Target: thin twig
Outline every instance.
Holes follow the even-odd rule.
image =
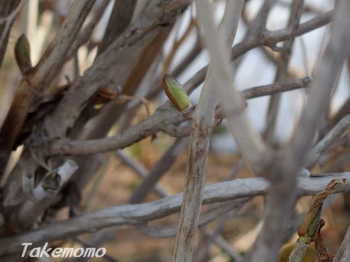
[[[316,29],[326,25],[330,23],[333,15],[334,15],[334,11],[329,11],[310,20],[299,25],[298,29],[294,33],[287,29],[283,29],[271,31],[267,31],[263,32],[259,38],[247,39],[233,46],[231,53],[231,59],[234,60],[247,52],[252,49],[261,46],[273,46],[280,42],[288,40],[292,37],[296,37],[301,35],[306,34]],[[198,85],[204,81],[205,75],[208,68],[209,67],[205,66],[196,73],[184,86],[189,86]]]
[[[6,17],[2,18],[0,18],[0,24],[1,24],[5,23],[4,28],[1,30],[0,46],[1,53],[4,53],[3,49],[5,49],[7,45],[7,41],[6,38],[8,37],[11,26],[13,23],[18,13],[20,12],[22,5],[23,2],[20,0],[16,2],[19,2],[13,11],[9,13]],[[0,65],[2,62],[2,57],[0,60]]]
[[[156,186],[158,181],[162,178],[174,163],[179,155],[183,152],[186,147],[187,142],[182,139],[178,139],[163,155],[160,159],[150,171],[146,173],[146,177],[138,187],[134,191],[129,200],[130,203],[139,203],[143,201],[149,192],[158,188]]]
[[[280,93],[274,95],[270,97],[267,115],[266,122],[266,129],[264,132],[264,136],[267,141],[271,144],[273,144],[275,138],[275,134],[280,105],[282,97]],[[277,64],[277,71],[275,77],[276,81],[285,81],[288,76],[288,69],[292,53],[292,49],[294,42],[295,37],[291,37],[291,38],[284,42],[281,49],[280,63]],[[288,30],[291,30],[292,34],[298,29],[303,9],[304,0],[294,0],[291,9],[288,24]]]
[[[345,116],[342,120],[338,122],[336,126],[332,129],[330,131],[324,138],[316,144],[310,153],[310,155],[307,164],[307,168],[310,168],[314,166],[318,161],[318,160],[327,149],[338,139],[342,136],[344,132],[348,130],[350,126],[350,116]]]
[[[66,59],[64,60],[67,60],[73,56],[81,46],[88,42],[95,28],[101,19],[105,11],[109,4],[110,4],[111,0],[102,0],[98,7],[96,9],[88,24],[87,24],[79,34],[77,38],[75,39],[73,44],[66,55]]]
[[[135,171],[135,173],[144,179],[143,184],[150,176],[152,171],[148,171],[142,164],[135,159],[129,156],[124,152],[121,150],[117,150],[116,154],[121,161]],[[156,185],[154,187],[150,188],[150,192],[152,189],[158,196],[163,197],[167,195],[165,191],[160,187]],[[154,165],[157,166],[157,165],[158,164]]]

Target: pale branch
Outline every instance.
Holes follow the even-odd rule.
[[[268,31],[264,32],[263,36],[262,43],[267,46],[272,46],[279,42],[286,41],[293,37],[301,36],[302,35],[324,26],[330,23],[336,11],[332,10],[317,16],[313,18],[306,22],[299,24],[298,28],[294,31],[293,29],[283,29],[271,31]]]
[[[267,198],[265,210],[264,224],[257,240],[250,254],[249,259],[250,262],[267,262],[276,260],[277,254],[283,242],[283,236],[279,233],[286,228],[286,220],[290,219],[293,213],[296,197],[297,184],[296,175],[301,168],[306,164],[308,154],[310,150],[316,134],[320,126],[320,120],[328,111],[330,95],[338,74],[341,70],[345,59],[349,54],[350,49],[347,44],[350,40],[348,32],[348,28],[350,28],[350,22],[347,15],[350,10],[350,2],[346,0],[340,0],[337,5],[335,18],[329,42],[320,63],[316,66],[315,77],[308,98],[308,102],[302,112],[298,127],[290,144],[281,150],[272,164],[270,170],[270,179],[273,184]]]
[[[175,162],[177,158],[186,148],[188,141],[180,138],[172,145],[169,148],[157,162],[154,166],[150,171],[145,173],[145,177],[141,184],[134,190],[129,200],[130,203],[138,203],[142,202],[151,191],[157,189],[157,185],[158,181],[162,178]],[[164,196],[163,194],[159,196]]]
[[[347,11],[350,11],[350,3],[345,0],[341,0],[337,6],[337,11],[334,23],[332,27],[330,39],[320,62],[316,67],[315,78],[312,84],[307,103],[303,111],[299,125],[291,145],[291,157],[294,161],[293,165],[300,166],[306,162],[306,159],[300,155],[307,153],[311,148],[315,135],[320,127],[320,118],[325,117],[328,111],[330,102],[331,92],[338,75],[341,71],[346,57],[350,54],[350,48],[346,43],[350,40],[350,36],[348,33],[348,28],[350,28],[350,22],[347,18]]]
[[[282,92],[286,92],[291,91],[302,88],[307,88],[309,87],[311,82],[311,78],[307,77],[299,79],[298,79],[291,81],[291,80],[283,82],[278,82],[273,84],[254,87],[247,89],[243,90],[242,92],[245,99],[250,99],[267,95],[271,95]]]
[[[90,12],[95,3],[95,0],[84,0],[80,1],[73,1],[70,9],[70,13],[56,36],[50,46],[45,52],[38,64],[36,71],[32,80],[32,85],[41,87],[41,90],[50,86],[52,82],[57,76],[63,66],[65,62],[65,58],[68,51],[74,42],[83,24]]]
[[[334,128],[330,130],[328,134],[326,134],[324,138],[315,145],[311,151],[308,159],[306,167],[309,168],[313,167],[318,161],[322,154],[326,152],[333,143],[343,135],[345,131],[349,130],[350,124],[350,115],[346,116],[341,120],[340,120]]]
[[[266,121],[264,133],[264,137],[268,144],[273,144],[275,140],[275,134],[277,126],[277,122],[280,110],[280,105],[282,97],[280,93],[274,95],[270,97],[269,101],[268,110],[266,116]],[[295,38],[291,37],[290,39],[284,42],[280,49],[281,49],[279,63],[277,63],[277,71],[275,75],[275,82],[283,81],[288,78],[288,74],[290,62],[292,55],[292,50]],[[291,7],[287,29],[294,33],[297,29],[300,23],[304,2],[304,0],[294,0]]]
[[[67,160],[56,170],[48,170],[44,178],[36,186],[34,181],[34,177],[23,177],[23,189],[26,196],[26,200],[18,207],[19,209],[17,215],[11,222],[17,224],[17,230],[27,230],[31,228],[38,218],[42,216],[47,209],[51,205],[59,200],[59,192],[70,179],[75,172],[78,168],[77,164],[71,160]]]
[[[73,57],[81,46],[87,43],[91,37],[92,34],[97,25],[101,19],[106,10],[106,9],[111,2],[111,0],[103,0],[100,4],[96,9],[87,25],[86,25],[78,35],[74,42],[66,55],[65,61]]]
[[[155,113],[145,120],[134,126],[128,129],[128,131],[118,135],[101,139],[89,140],[76,140],[72,141],[68,140],[59,140],[51,142],[45,149],[49,155],[62,154],[78,155],[99,153],[124,148],[132,144],[156,133],[164,130],[166,126],[174,126],[189,119],[174,108],[168,104],[158,107]],[[310,82],[310,78],[305,78],[285,83],[280,83],[250,88],[243,91],[242,92],[245,98],[249,99],[273,94],[277,92],[284,92],[307,87]],[[189,134],[186,129],[182,136],[188,136]]]
[[[223,237],[219,235],[220,236],[210,234],[206,234],[213,243],[214,243],[220,248],[236,262],[241,262],[242,260],[242,255],[241,255],[235,250],[233,248],[230,244],[231,243],[227,243]]]
[[[231,241],[226,241],[222,234],[224,234],[224,230],[226,222],[230,221],[240,215],[244,209],[246,207],[250,204],[245,201],[240,209],[229,212],[225,214],[218,218],[215,224],[209,231],[209,228],[206,230],[201,229],[202,236],[203,236],[197,248],[195,255],[196,261],[200,262],[204,258],[210,253],[211,247],[214,243],[217,246],[229,256],[233,258],[234,260],[238,262],[242,261],[242,257],[232,246]]]
[[[256,39],[259,36],[264,32],[265,26],[268,16],[270,7],[274,4],[275,0],[270,0],[268,1],[264,1],[262,5],[252,23],[248,28],[248,30],[246,34],[241,43],[244,42],[248,42],[248,40]],[[199,85],[203,82],[205,74],[207,70],[208,66],[203,68],[199,71],[185,84],[185,88],[188,89],[195,87]],[[232,43],[230,43],[230,46],[232,46]],[[234,63],[237,65],[237,62]]]
[[[265,31],[257,38],[247,39],[233,46],[231,53],[231,58],[233,61],[250,50],[260,46],[273,46],[280,42],[285,41],[293,37],[302,36],[300,35],[306,34],[314,30],[324,26],[330,23],[333,15],[334,15],[334,11],[330,11],[311,19],[308,21],[300,24],[295,32],[285,29],[270,31]],[[208,67],[206,65],[196,73],[194,75],[184,86],[189,86],[198,85],[204,81],[206,71]]]
[[[120,161],[126,165],[130,168],[138,175],[143,178],[143,182],[141,183],[144,183],[149,176],[149,172],[146,168],[146,167],[142,165],[142,163],[131,157],[121,150],[117,150],[116,154]],[[151,188],[150,191],[154,191],[158,196],[162,197],[167,196],[167,193],[159,186],[155,185],[154,188]],[[137,190],[136,188],[134,192]]]
[[[232,73],[232,68],[229,57],[229,45],[224,41],[224,37],[221,32],[216,30],[213,16],[211,11],[210,4],[207,0],[203,0],[197,2],[198,18],[203,40],[209,54],[211,67],[216,88],[216,95],[219,102],[223,109],[227,122],[228,129],[229,129],[236,141],[246,161],[250,162],[254,170],[259,169],[267,149],[260,135],[252,126],[247,119],[245,109],[245,101],[242,95],[236,89],[232,88],[234,81]]]
[[[202,201],[201,202],[202,189],[205,185],[206,169],[206,165],[212,131],[215,125],[215,112],[217,104],[216,90],[216,86],[215,78],[213,74],[212,65],[210,65],[206,80],[200,96],[199,103],[196,109],[194,116],[192,134],[188,160],[187,173],[185,177],[185,183],[184,198],[181,209],[178,225],[178,229],[175,242],[173,256],[173,261],[178,262],[192,261],[193,249],[196,244],[196,236],[198,233],[198,226]],[[228,46],[231,46],[237,31],[238,24],[244,3],[244,1],[227,0],[223,19],[218,29],[222,33],[224,40]],[[201,30],[203,18],[199,6],[200,0],[195,2],[197,9],[197,19]]]
[[[68,220],[41,227],[31,232],[24,233],[19,235],[0,239],[0,256],[16,252],[23,247],[20,243],[28,243],[39,244],[43,242],[75,236],[82,233],[94,232],[103,228],[115,226],[135,225],[158,219],[179,211],[182,201],[182,193],[159,200],[142,204],[115,206],[79,216]],[[238,199],[257,196],[266,194],[269,188],[269,182],[262,178],[248,178],[244,179],[238,179],[231,181],[218,183],[205,186],[203,193],[203,203],[206,204],[223,202],[229,200]],[[350,191],[350,183],[349,179],[350,173],[333,173],[328,174],[323,174],[322,177],[298,177],[298,196],[309,195],[315,194],[321,191],[334,179],[343,179],[347,182],[335,193]]]
[[[139,187],[141,194],[145,189],[146,192],[150,191],[154,188],[156,194],[161,197],[169,196],[162,187],[155,185],[165,171],[172,163],[176,158],[176,157],[183,148],[187,141],[179,141],[175,142],[156,164],[153,169],[149,172],[139,163],[135,160],[129,157],[121,150],[117,151],[117,156],[138,174],[145,179]],[[205,226],[211,222],[224,215],[240,209],[250,198],[245,198],[234,201],[230,200],[219,204],[212,204],[217,206],[214,208],[209,207],[208,211],[201,215],[200,220],[198,225],[200,228]],[[136,225],[135,228],[148,236],[158,238],[167,238],[176,236],[177,225],[161,226],[152,226],[145,224]],[[138,190],[135,190],[129,202],[133,203],[141,202],[145,195],[137,194]],[[214,241],[214,243],[220,247],[228,247],[228,245],[223,238],[220,242]]]
[[[209,210],[201,214],[198,224],[198,228],[205,230],[205,226],[223,216],[227,214],[227,213],[238,212],[243,205],[250,199],[248,198],[242,198],[244,199],[233,200],[235,201],[230,200],[219,204],[213,204],[214,206],[219,205],[215,207],[208,207]],[[136,225],[136,229],[137,229],[148,236],[155,238],[171,238],[176,236],[178,225],[164,225],[160,226],[156,225],[154,226],[148,225],[144,225]]]

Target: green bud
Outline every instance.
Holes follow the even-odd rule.
[[[17,64],[19,68],[23,75],[25,75],[29,73],[33,68],[32,66],[31,57],[30,44],[27,38],[23,33],[18,39],[15,46],[15,56]]]
[[[166,75],[164,79],[165,84],[164,86],[165,92],[167,96],[174,106],[181,112],[187,109],[191,106],[191,103],[189,97],[186,92],[182,87],[180,83],[173,77],[168,75]]]

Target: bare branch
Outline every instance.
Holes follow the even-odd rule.
[[[90,232],[94,232],[105,227],[141,224],[153,220],[170,215],[175,212],[179,211],[182,201],[182,193],[156,201],[143,204],[117,206],[104,209],[68,220],[39,228],[31,232],[11,237],[0,239],[0,256],[15,252],[23,247],[20,243],[29,242],[36,244],[47,241],[64,238],[83,233]],[[249,178],[247,179],[238,179],[231,181],[208,185],[203,189],[203,203],[207,204],[221,202],[233,199],[252,197],[259,195],[264,194],[268,191],[269,182],[262,178]],[[331,174],[325,174],[321,177],[302,177],[298,178],[298,188],[299,196],[315,194],[321,191],[334,179],[344,179],[346,182],[339,191],[345,192],[350,190],[350,183],[349,179],[350,173],[335,173]]]
[[[350,125],[350,116],[345,116],[342,120],[338,122],[336,126],[319,142],[315,145],[310,154],[309,158],[307,162],[307,168],[310,168],[314,166],[322,155],[335,141],[336,140],[340,138],[343,133],[349,129]]]
[[[86,26],[83,29],[75,40],[72,46],[69,50],[66,56],[66,60],[67,60],[73,56],[81,46],[85,44],[90,38],[93,31],[97,25],[104,13],[106,9],[111,2],[111,0],[103,0],[97,8],[98,9],[94,12],[93,16]]]
[[[210,56],[210,62],[213,66],[213,77],[214,77],[217,89],[217,95],[221,105],[225,113],[229,128],[240,148],[245,159],[253,165],[253,169],[258,167],[261,163],[261,160],[266,149],[259,133],[252,128],[245,115],[245,101],[239,92],[232,88],[233,82],[234,82],[228,54],[228,45],[223,41],[224,37],[216,30],[208,1],[201,1],[198,4],[198,11],[202,33],[202,35]]]
[[[296,37],[310,32],[316,29],[326,25],[331,21],[334,11],[329,11],[310,20],[299,25],[298,29],[294,33],[287,29],[284,29],[272,31],[266,31],[258,38],[247,39],[237,44],[232,48],[231,53],[231,59],[234,60],[244,54],[250,50],[259,46],[273,46],[280,42],[288,40],[292,37]],[[197,85],[204,81],[206,70],[207,72],[207,67],[204,67],[196,73],[185,85],[188,86]]]
[[[146,173],[146,177],[138,187],[134,191],[129,200],[130,203],[138,203],[142,202],[150,191],[157,188],[156,186],[158,182],[166,173],[174,163],[179,155],[186,148],[187,142],[182,139],[178,139],[164,154],[149,172]]]
[[[173,261],[178,262],[192,261],[193,248],[195,244],[201,206],[201,199],[202,189],[205,183],[205,172],[211,134],[215,123],[215,110],[217,103],[217,99],[215,93],[215,78],[213,74],[212,67],[217,66],[213,63],[210,67],[205,84],[202,90],[194,121],[191,146],[189,154],[187,175],[186,176],[186,187],[184,193],[184,201],[181,208],[178,231],[176,236]],[[224,35],[226,44],[231,46],[237,31],[238,23],[243,5],[245,1],[239,1],[227,0],[223,21],[218,30]],[[198,9],[198,22],[202,23],[203,17],[199,6],[199,2],[195,2]]]
[[[277,253],[282,243],[283,237],[280,233],[287,225],[283,222],[292,215],[296,198],[297,176],[300,169],[305,163],[314,138],[319,126],[319,120],[327,111],[329,103],[330,93],[337,76],[341,69],[345,59],[349,55],[350,47],[346,44],[350,39],[348,32],[348,28],[350,28],[350,22],[347,18],[347,13],[350,12],[350,1],[339,1],[333,29],[331,33],[330,41],[321,62],[316,69],[315,78],[312,84],[312,88],[308,98],[308,102],[303,111],[299,126],[291,145],[280,152],[272,165],[271,169],[270,179],[273,184],[267,198],[265,213],[265,221],[261,232],[255,244],[255,247],[250,256],[251,262],[272,261],[276,259]]]
[[[227,243],[223,237],[221,236],[217,236],[210,234],[209,233],[209,238],[219,247],[232,258],[235,260],[233,261],[241,262],[242,260],[242,256],[236,251],[231,247],[230,243]]]
[[[281,99],[281,94],[276,94],[270,97],[270,98],[266,121],[266,129],[264,133],[264,136],[268,143],[272,144],[274,141],[277,122]],[[288,78],[288,70],[292,53],[292,49],[294,42],[295,37],[291,37],[291,38],[283,43],[282,50],[280,58],[280,63],[277,64],[278,68],[275,77],[276,81],[283,81]],[[287,29],[291,30],[292,34],[298,29],[303,9],[304,4],[304,0],[294,0],[291,8],[288,25]]]
[[[77,35],[90,11],[95,3],[95,0],[84,0],[80,1],[73,1],[70,13],[67,18],[63,25],[61,30],[56,36],[56,37],[51,45],[52,50],[48,49],[42,57],[38,65],[37,70],[31,83],[35,86],[39,86],[47,88],[52,84],[52,80],[56,78],[64,63],[66,55],[69,49],[74,42]]]
[[[10,30],[12,26],[17,15],[21,8],[21,0],[3,0],[0,4],[0,58],[0,67],[2,64],[3,60],[7,46],[9,37]]]
[[[273,84],[255,87],[244,90],[242,92],[245,98],[248,99],[259,97],[263,95],[272,95],[281,92],[285,92],[294,90],[302,88],[307,88],[310,86],[311,80],[308,76],[304,78],[298,79],[293,81],[277,82]]]
[[[150,177],[149,172],[141,163],[129,156],[121,150],[117,150],[116,154],[121,161],[128,166],[133,170],[141,177],[144,179],[143,182],[147,180],[148,177]],[[150,188],[150,192],[152,190],[158,195],[161,197],[167,196],[167,193],[160,187],[156,185],[154,187]],[[134,191],[135,192],[137,189]]]
[[[234,212],[232,213],[238,212],[243,205],[250,199],[244,197],[243,199],[235,200],[234,201],[230,200],[219,204],[212,204],[216,207],[208,207],[209,210],[201,214],[198,224],[198,228],[205,230],[205,226],[217,219],[228,213]],[[137,225],[136,228],[148,236],[159,238],[168,238],[175,237],[177,232],[178,227],[177,225],[161,226],[155,226]]]
[[[350,11],[350,3],[344,0],[339,2],[334,23],[332,26],[330,41],[319,64],[316,69],[315,78],[312,84],[311,91],[308,97],[308,102],[303,111],[299,126],[293,142],[292,151],[296,159],[297,167],[306,160],[300,155],[300,154],[308,151],[313,141],[313,139],[320,126],[319,119],[328,112],[330,94],[339,72],[340,72],[344,63],[345,59],[350,53],[350,47],[345,43],[350,40],[350,36],[348,33],[348,28],[350,28],[350,22],[346,17],[346,13],[344,10]]]
[[[189,117],[180,113],[173,107],[168,104],[159,107],[155,113],[150,117],[129,129],[128,131],[118,135],[101,139],[76,141],[62,140],[54,141],[47,146],[46,150],[49,155],[60,154],[66,154],[75,155],[92,154],[101,152],[105,152],[117,149],[121,149],[156,133],[160,131],[167,130],[166,126],[174,126],[187,120],[189,120]],[[298,79],[300,80],[283,83],[277,83],[269,85],[255,87],[247,89],[242,92],[245,98],[248,99],[269,95],[279,92],[289,91],[301,88],[306,88],[310,82],[310,78]],[[189,130],[182,128],[182,136],[189,136]],[[222,117],[221,112],[218,116]],[[188,112],[189,115],[192,112]]]

